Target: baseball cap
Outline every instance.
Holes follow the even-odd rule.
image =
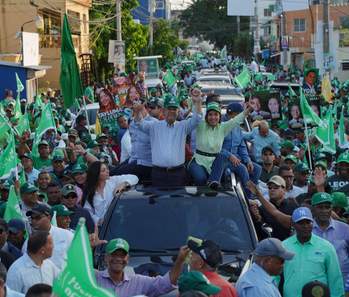
[[[56,215],[59,216],[70,216],[73,212],[68,209],[67,207],[62,204],[57,204],[59,205],[55,205],[51,207],[51,215],[53,215],[55,211],[56,213]]]
[[[337,159],[336,163],[340,163],[342,162],[349,163],[349,152],[347,151],[339,155],[338,159]]]
[[[289,160],[296,164],[298,163],[298,158],[295,156],[291,154],[290,154],[286,156],[284,160],[284,161]]]
[[[323,203],[331,203],[332,205],[332,196],[330,194],[323,192],[319,192],[312,195],[311,204],[312,206],[317,205]]]
[[[221,113],[221,109],[219,104],[216,102],[212,102],[208,103],[208,104],[206,108],[206,111],[207,113],[212,110],[217,111],[215,112]]]
[[[68,135],[69,136],[73,136],[78,137],[78,131],[77,130],[72,128],[72,129],[69,130]]]
[[[213,268],[215,268],[220,264],[222,263],[222,255],[220,249],[220,247],[214,242],[210,240],[205,240],[200,244],[197,242],[193,240],[189,240],[188,243],[188,247],[194,252],[200,256],[207,264]]]
[[[21,231],[25,230],[25,225],[23,220],[19,219],[11,219],[8,223],[8,230],[13,233],[19,233],[17,232]]]
[[[108,138],[108,136],[106,134],[102,133],[98,135],[96,139],[98,141],[103,138]]]
[[[304,285],[302,289],[302,297],[329,297],[331,296],[330,292],[329,287],[325,284],[316,280],[314,281],[312,281]]]
[[[309,168],[305,163],[301,162],[297,164],[294,168],[295,171],[298,172],[309,172]]]
[[[78,173],[82,173],[86,172],[87,168],[84,166],[80,164],[75,164],[77,165],[74,165],[72,169],[72,173],[73,175]]]
[[[38,188],[31,184],[26,182],[27,183],[25,183],[20,187],[20,191],[22,194],[25,193],[33,193],[38,191]]]
[[[292,214],[292,220],[295,224],[296,223],[303,220],[308,220],[313,222],[313,217],[311,212],[309,208],[305,207],[300,207],[296,209],[295,209]]]
[[[62,189],[62,195],[65,196],[70,195],[68,194],[75,193],[73,194],[77,195],[76,190],[74,185],[70,184],[66,184]]]
[[[129,253],[129,245],[127,241],[121,238],[117,238],[109,241],[105,249],[106,253],[111,254],[117,250],[119,250],[119,249],[123,250],[127,253]]]
[[[236,103],[232,103],[227,106],[227,113],[231,112],[240,113],[243,111],[243,106],[241,104],[234,102]]]
[[[49,146],[47,145],[49,145],[47,141],[45,140],[41,140],[38,145],[38,146],[43,145]]]
[[[202,292],[209,296],[214,295],[220,292],[221,288],[212,284],[207,278],[204,274],[198,271],[191,271],[189,272],[184,273],[179,277],[178,282],[178,284],[179,292],[182,293],[193,290]]]
[[[294,253],[288,251],[283,247],[282,243],[279,239],[275,238],[268,238],[263,240],[258,243],[254,252],[255,255],[260,256],[275,256],[281,258],[285,260],[290,260],[294,257]]]
[[[294,146],[293,142],[289,140],[286,140],[281,143],[281,148],[288,148],[293,149],[294,147]]]
[[[325,170],[327,170],[327,162],[325,161],[318,161],[315,163],[315,167],[320,167],[324,169]]]
[[[35,206],[30,210],[26,212],[26,216],[32,216],[34,214],[40,214],[51,215],[51,209],[50,207],[46,205],[41,203],[42,204],[38,204]]]
[[[331,194],[332,198],[332,203],[333,207],[345,208],[348,207],[348,199],[345,193],[341,192],[334,192]]]
[[[286,186],[285,180],[280,176],[278,175],[273,175],[275,176],[271,177],[267,183],[268,184],[272,183],[278,186],[281,186],[285,188]]]
[[[176,97],[170,94],[166,94],[164,97],[164,107],[167,108],[172,107],[177,108],[179,107],[179,103]]]
[[[33,159],[32,155],[28,153],[23,153],[25,154],[20,155],[19,159],[20,157],[20,159],[25,158],[33,160]]]

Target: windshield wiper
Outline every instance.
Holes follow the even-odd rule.
[[[234,254],[240,254],[244,251],[240,250],[226,249],[222,249],[220,250],[224,253],[231,254],[229,253]]]

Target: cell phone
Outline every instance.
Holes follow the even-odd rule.
[[[191,241],[195,243],[199,246],[202,245],[203,240],[192,236],[188,236],[187,243],[189,243]]]

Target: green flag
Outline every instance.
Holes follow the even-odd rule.
[[[44,105],[43,101],[42,103],[41,95],[36,95],[35,98],[34,107],[34,111],[36,111],[41,110]]]
[[[345,124],[344,123],[344,108],[342,108],[338,129],[339,142],[339,146],[341,147],[345,145],[346,143]]]
[[[0,138],[2,138],[11,128],[11,127],[6,117],[7,116],[4,116],[0,111]]]
[[[51,104],[49,103],[43,107],[40,120],[37,128],[36,129],[36,134],[40,139],[45,132],[51,129],[54,129],[56,132],[56,127],[54,119],[52,112]]]
[[[304,89],[300,88],[300,106],[303,117],[307,124],[308,123],[312,123],[318,125],[322,124],[321,123],[321,120],[319,116],[314,112],[308,103],[306,98],[303,92],[303,90]]]
[[[24,169],[22,169],[22,170],[19,177],[19,181],[21,186],[25,184],[26,182],[26,177]]]
[[[235,81],[237,85],[241,88],[246,88],[250,82],[251,78],[251,76],[247,68],[245,68],[239,75],[235,77]]]
[[[222,60],[226,61],[227,59],[227,49],[226,44],[221,51],[220,54],[221,61]]]
[[[331,111],[329,109],[327,113],[325,119],[321,121],[320,125],[316,128],[316,135],[315,133],[316,138],[320,141],[323,146],[324,150],[333,154],[337,153],[336,152],[335,136],[334,129],[334,123]]]
[[[15,74],[16,78],[17,92],[17,93],[21,93],[24,89],[24,87],[20,79],[19,78],[18,74],[16,72]]]
[[[164,74],[163,80],[167,85],[170,89],[171,88],[175,85],[176,81],[176,78],[171,70],[167,70],[165,76]]]
[[[67,253],[67,262],[64,269],[54,281],[53,286],[53,293],[60,297],[67,297],[71,296],[78,297],[85,297],[89,296],[98,297],[115,297],[115,294],[98,286],[96,280],[93,265],[92,251],[91,250],[88,234],[85,227],[85,219],[81,218],[75,232],[73,240]]]
[[[20,116],[18,124],[16,127],[17,132],[18,130],[19,135],[21,135],[26,131],[30,131],[29,115],[27,113],[25,114]]]
[[[6,205],[4,216],[5,221],[8,222],[12,219],[23,219],[22,214],[20,209],[19,200],[17,195],[15,191],[15,189],[13,185],[11,185],[8,198]]]
[[[1,166],[0,167],[0,177],[1,179],[8,178],[17,170],[17,166],[18,162],[17,155],[15,148],[15,139],[13,133],[11,133],[6,147],[0,156],[0,162]]]
[[[290,97],[297,97],[297,95],[290,85],[289,83],[288,86],[288,92]]]
[[[76,55],[75,50],[72,39],[69,25],[67,16],[65,13],[63,22],[61,48],[61,61],[60,84],[64,101],[65,108],[68,108],[75,104],[75,99],[81,97],[83,94],[83,90],[79,72],[79,67],[76,59]]]

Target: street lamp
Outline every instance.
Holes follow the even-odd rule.
[[[24,57],[24,50],[23,45],[24,41],[23,39],[24,25],[34,22],[37,29],[40,29],[44,27],[44,23],[43,18],[39,15],[37,15],[34,20],[30,20],[26,22],[21,25],[21,53],[22,57],[21,62],[23,67]]]

